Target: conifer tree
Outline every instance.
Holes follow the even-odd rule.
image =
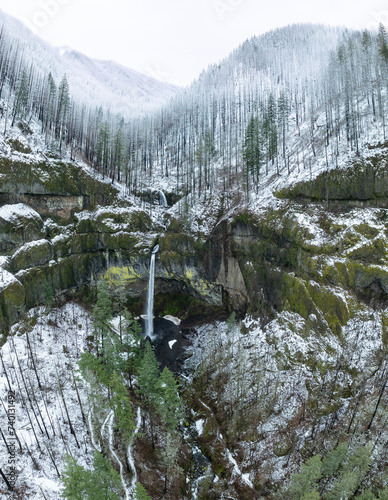
[[[245,137],[243,149],[243,157],[246,167],[245,174],[247,186],[247,191],[249,191],[249,175],[251,175],[254,182],[258,185],[261,167],[264,163],[263,142],[259,125],[259,120],[257,116],[252,116],[248,124]]]
[[[138,482],[135,487],[133,500],[152,500],[151,497],[149,497],[144,487]]]
[[[128,373],[129,380],[131,389],[132,389],[132,379],[138,368],[142,359],[141,340],[140,333],[141,335],[141,327],[139,324],[128,311],[124,311],[124,326],[119,347],[120,353],[123,355],[121,359],[121,371]]]
[[[144,353],[138,369],[138,382],[142,395],[148,402],[153,403],[156,401],[158,394],[158,384],[159,374],[158,363],[152,347],[149,341],[147,341],[145,347]]]
[[[181,415],[182,406],[178,390],[178,385],[171,371],[166,366],[159,378],[158,384],[160,391],[160,398],[158,402],[158,409],[162,419],[169,433],[175,431],[178,425]]]
[[[68,500],[84,500],[91,478],[91,472],[84,469],[84,467],[80,466],[74,458],[69,455],[67,455],[64,460],[64,469],[61,474],[61,480],[65,487],[61,495]]]
[[[64,134],[64,130],[66,123],[67,118],[70,110],[70,92],[66,74],[65,74],[62,79],[58,88],[58,94],[56,116],[55,134],[57,139],[60,139],[62,145],[62,139]]]
[[[85,470],[82,466],[78,465],[75,459],[69,456],[65,460],[65,467],[60,480],[66,485],[61,495],[68,500],[118,500],[122,497],[119,496],[121,482],[119,474],[113,469],[108,459],[100,453],[96,451],[93,458],[93,471]]]
[[[111,332],[111,328],[109,322],[112,318],[112,304],[107,283],[105,280],[101,280],[98,284],[97,291],[97,301],[93,309],[93,320],[94,332],[97,339],[97,353],[99,350],[99,339],[101,339],[101,345],[102,353],[104,353],[104,338]]]
[[[114,410],[115,420],[115,428],[124,436],[126,440],[129,440],[135,425],[130,401],[127,388],[124,385],[119,375],[114,371],[110,378],[109,383],[112,395],[109,404],[112,410]]]
[[[23,118],[26,116],[29,99],[30,92],[29,85],[29,79],[27,73],[25,69],[23,69],[18,86],[14,102],[13,113],[13,117],[12,126],[14,126],[15,121],[18,116]]]
[[[154,437],[153,432],[154,414],[157,408],[158,396],[158,382],[159,374],[158,363],[151,345],[147,340],[145,348],[144,354],[138,369],[138,377],[137,381],[140,388],[140,392],[144,398],[146,403],[146,406],[150,416],[152,445],[154,449]]]

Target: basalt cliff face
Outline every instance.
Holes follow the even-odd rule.
[[[256,214],[242,212],[231,220],[220,220],[209,235],[189,234],[177,216],[170,215],[168,210],[157,207],[154,213],[126,201],[114,186],[98,179],[75,165],[52,160],[38,163],[0,158],[0,245],[4,278],[1,293],[1,322],[3,329],[14,323],[24,311],[45,301],[45,286],[49,285],[56,296],[83,289],[103,275],[112,285],[124,286],[133,308],[141,312],[148,280],[150,249],[158,242],[160,246],[156,269],[156,312],[177,314],[186,317],[206,312],[222,311],[253,314],[265,323],[285,308],[308,320],[313,314],[321,326],[339,334],[351,315],[351,306],[337,290],[346,291],[355,304],[358,300],[384,306],[388,292],[387,249],[388,214],[385,209],[384,187],[377,180],[388,176],[381,151],[368,166],[357,164],[345,171],[322,176],[278,193],[280,200]]]
[[[51,292],[58,300],[77,295],[85,302],[93,299],[96,281],[103,276],[114,291],[119,289],[130,311],[135,315],[144,313],[152,247],[159,243],[155,274],[155,313],[194,320],[235,312],[243,320],[239,335],[206,329],[192,355],[193,380],[184,398],[204,428],[197,441],[218,479],[209,489],[208,498],[217,498],[217,487],[239,498],[276,498],[276,491],[305,459],[355,435],[362,445],[366,435],[378,445],[386,436],[380,425],[381,415],[375,410],[387,402],[383,391],[388,340],[386,307],[388,296],[388,213],[379,179],[386,177],[385,149],[380,149],[368,164],[355,163],[346,170],[330,173],[280,191],[264,206],[251,210],[236,207],[235,212],[220,213],[208,233],[188,230],[187,214],[180,216],[180,210],[159,207],[155,191],[155,205],[145,204],[78,166],[49,159],[38,163],[25,156],[19,161],[0,158],[0,242],[1,254],[0,325],[3,334],[30,309],[49,300]],[[231,459],[231,451],[241,465],[239,476]],[[381,449],[380,465],[388,460]],[[245,470],[251,479],[241,482]]]

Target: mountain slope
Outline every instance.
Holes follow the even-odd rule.
[[[23,52],[27,59],[46,75],[51,72],[57,85],[65,72],[68,79],[71,92],[76,101],[93,107],[101,106],[108,109],[114,114],[119,113],[126,118],[152,109],[165,103],[181,89],[168,83],[161,82],[111,61],[102,61],[91,58],[74,50],[54,48],[34,34],[19,21],[0,10],[0,24],[4,25],[6,34],[20,44]]]

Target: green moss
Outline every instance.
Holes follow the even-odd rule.
[[[349,320],[349,316],[347,306],[341,297],[325,287],[309,283],[307,285],[307,289],[312,299],[317,307],[323,314],[331,330],[338,335],[341,335],[341,326],[345,325]]]
[[[53,257],[53,251],[51,243],[48,240],[44,241],[40,240],[37,244],[28,245],[18,250],[13,256],[11,260],[11,271],[16,274],[18,271],[28,269],[34,267],[41,266],[49,262]]]
[[[373,264],[377,264],[379,263],[384,264],[387,260],[387,249],[385,240],[381,238],[376,238],[348,252],[347,254],[350,258],[354,260],[358,260]]]
[[[2,312],[0,320],[2,319],[9,327],[16,322],[19,318],[22,311],[24,311],[26,297],[24,288],[18,281],[13,282],[3,289],[0,295],[1,310]]]
[[[358,202],[365,202],[377,206],[387,207],[388,185],[388,168],[386,160],[386,153],[377,153],[366,161],[354,161],[345,169],[335,169],[322,173],[318,177],[311,181],[301,182],[289,188],[286,188],[277,193],[277,197],[293,199],[296,200],[306,198],[323,202],[333,200],[344,201],[348,203],[353,201]]]
[[[293,312],[297,313],[305,319],[307,319],[311,313],[315,312],[315,307],[305,284],[301,279],[287,273],[283,273],[283,278],[282,295],[286,308]]]
[[[11,148],[16,151],[25,154],[29,154],[33,152],[29,146],[26,146],[17,139],[8,139],[8,141],[7,141]]]
[[[110,286],[115,287],[124,286],[128,283],[135,281],[142,278],[142,277],[139,273],[135,271],[133,267],[128,265],[124,267],[118,268],[120,267],[112,267],[107,270],[103,276]]]
[[[98,204],[111,204],[116,200],[117,190],[108,184],[100,182],[81,168],[70,163],[56,162],[31,162],[27,163],[12,160],[8,158],[0,157],[0,188],[3,193],[24,193],[30,195],[45,195],[85,197],[89,206],[94,206]]]
[[[284,439],[274,444],[274,454],[278,457],[283,457],[289,454],[292,449],[293,445],[292,441],[288,438],[284,438]]]
[[[346,303],[343,301],[342,297],[336,294],[326,287],[303,280],[290,274],[284,273],[283,278],[282,296],[285,308],[301,316],[307,321],[312,313],[318,318],[323,317],[331,331],[338,336],[341,336],[342,328],[349,320],[349,314]]]
[[[360,234],[370,239],[374,238],[378,235],[379,231],[375,228],[370,226],[365,222],[362,223],[358,225],[353,225],[354,230],[358,232]]]

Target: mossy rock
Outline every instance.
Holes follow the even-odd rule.
[[[325,202],[326,200],[333,201],[342,201],[350,204],[353,202],[360,202],[369,206],[387,207],[388,203],[388,172],[387,157],[386,153],[377,153],[366,161],[354,160],[346,169],[334,169],[318,175],[316,179],[310,181],[300,182],[289,188],[286,188],[276,193],[279,198],[286,198],[296,200],[304,199]]]
[[[9,327],[19,320],[21,315],[25,310],[25,290],[21,283],[17,281],[14,281],[0,291],[0,298],[1,312],[0,323],[4,327]]]
[[[25,270],[33,267],[42,266],[48,263],[53,257],[53,251],[52,244],[46,240],[41,240],[26,244],[13,254],[10,261],[10,268],[11,272],[16,273],[21,270]]]
[[[8,204],[0,207],[0,251],[4,253],[8,253],[12,251],[26,243],[44,238],[43,221],[39,214],[31,208],[23,204]]]
[[[50,162],[46,161],[42,162],[23,162],[0,156],[0,194],[7,193],[14,196],[18,195],[43,195],[77,197],[83,197],[85,205],[91,206],[111,204],[117,199],[118,191],[109,184],[100,181],[96,178],[89,174],[79,166],[73,165],[72,163],[56,162]]]
[[[276,443],[275,442],[274,449],[273,448],[274,454],[278,457],[283,457],[288,455],[292,449],[294,444],[292,442],[289,438],[285,438],[280,441]]]
[[[109,207],[107,208],[100,208],[94,212],[85,213],[80,216],[76,227],[77,233],[88,233],[92,232],[103,233],[132,232],[146,232],[151,230],[153,225],[152,221],[148,214],[141,210],[134,210],[130,208],[126,209],[117,207]]]
[[[357,260],[373,264],[383,264],[387,262],[387,248],[385,240],[382,238],[376,238],[375,240],[369,241],[364,244],[353,249],[347,252],[348,257],[353,260]]]
[[[337,336],[341,336],[342,328],[349,320],[349,314],[347,306],[341,297],[327,287],[306,281],[295,276],[283,273],[283,282],[282,295],[285,306],[291,312],[297,313],[307,321],[311,315],[324,319],[331,331]]]

